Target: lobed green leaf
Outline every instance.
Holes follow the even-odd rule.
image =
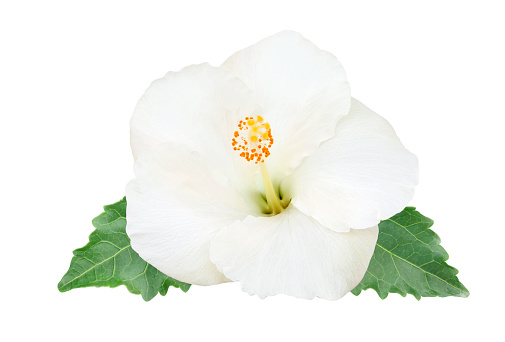
[[[94,286],[99,287],[116,287],[124,284],[131,293],[140,294],[145,301],[149,301],[158,294],[165,295],[170,286],[179,288],[185,292],[189,290],[190,285],[171,278],[161,272],[141,258],[131,247],[130,240],[126,233],[126,197],[113,204],[104,206],[104,212],[91,221],[95,229],[89,237],[89,241],[84,247],[74,250],[69,269],[58,284],[59,291],[64,292],[77,288]]]
[[[440,244],[440,237],[429,228],[434,224],[432,220],[422,215],[412,207],[407,207],[401,212],[386,220],[380,222],[378,239],[372,259],[364,277],[358,286],[352,290],[352,294],[359,295],[362,290],[374,289],[381,299],[385,299],[389,293],[398,293],[403,296],[411,294],[418,300],[422,297],[443,297],[450,296],[467,297],[469,292],[457,277],[458,270],[447,264],[448,254]]]

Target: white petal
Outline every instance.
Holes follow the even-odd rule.
[[[205,64],[188,66],[179,72],[169,72],[164,77],[153,82],[138,102],[131,120],[131,148],[136,159],[142,151],[151,149],[159,143],[166,142],[174,142],[185,145],[192,150],[197,151],[209,166],[214,169],[221,168],[225,177],[238,180],[233,186],[246,192],[251,190],[246,186],[254,185],[254,176],[258,171],[235,154],[232,148],[231,139],[239,121],[247,116],[255,114],[261,111],[254,101],[251,90],[240,80],[228,71]]]
[[[350,91],[343,68],[335,56],[320,49],[297,33],[285,31],[265,39],[243,50],[237,52],[224,62],[222,67],[233,72],[253,91],[257,101],[264,111],[261,115],[271,124],[274,141],[268,161],[269,167],[274,178],[285,176],[298,166],[303,158],[311,154],[324,141],[333,136],[336,122],[349,111],[350,103]]]
[[[314,219],[305,215],[291,205],[287,210],[278,215],[270,217],[247,217],[245,221],[235,223],[216,234],[211,243],[211,258],[221,272],[234,281],[239,281],[243,290],[251,294],[255,294],[262,298],[278,294],[285,294],[306,299],[317,297],[333,300],[340,298],[355,287],[362,279],[373,254],[378,233],[378,227],[362,230],[352,230],[346,233],[336,233],[322,226]]]
[[[366,107],[357,100],[353,99],[350,113],[338,123],[334,138],[324,142],[314,154],[306,159],[287,182],[285,186],[292,197],[292,204],[306,214],[316,218],[322,225],[336,231],[347,231],[351,228],[360,229],[377,225],[380,220],[389,218],[403,209],[414,195],[414,188],[418,181],[418,162],[416,156],[406,150],[387,121]]]
[[[226,277],[222,275],[210,261],[209,256],[210,239],[220,229],[253,213],[259,214],[259,208],[242,197],[230,184],[228,179],[222,175],[222,170],[210,167],[199,153],[191,150],[184,146],[166,142],[140,154],[135,166],[136,178],[127,185],[126,191],[127,203],[127,233],[131,240],[133,249],[144,259],[164,273],[181,281],[201,285],[209,285],[227,281]]]

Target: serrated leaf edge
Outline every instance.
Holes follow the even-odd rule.
[[[393,253],[377,243],[375,244],[391,255],[393,263],[398,274],[410,287],[415,293],[407,292],[408,293],[397,292],[387,292],[383,298],[379,292],[379,290],[371,287],[357,289],[361,282],[354,288],[350,291],[353,295],[358,296],[361,292],[372,288],[382,300],[386,299],[390,293],[397,293],[404,297],[405,297],[410,293],[418,300],[425,296],[420,295],[415,290],[404,277],[402,277],[393,258],[395,257],[420,270],[426,275],[424,276],[430,275],[460,292],[459,297],[467,298],[470,294],[469,290],[456,278],[456,279],[462,288],[453,285],[442,279],[434,274],[423,269],[419,266],[415,265],[401,257]],[[458,275],[459,270],[452,266],[448,265],[446,261],[450,258],[446,250],[440,244],[441,240],[437,233],[431,229],[435,221],[418,212],[416,207],[408,206],[401,211],[408,211],[410,215],[412,211],[416,212],[426,219],[429,225],[427,229],[431,230],[436,235],[436,243],[442,250],[446,254],[442,261],[445,265],[455,270],[454,276]],[[419,239],[409,230],[407,228],[413,225],[405,226],[389,218],[380,222],[389,221],[403,228],[416,240],[428,246],[430,245]],[[379,279],[367,269],[365,273],[377,279]],[[375,251],[372,257],[372,259],[375,258]]]
[[[126,220],[126,217],[119,212],[114,206],[127,200],[125,195],[122,199],[112,204],[102,206],[104,211],[92,220],[92,225],[95,227],[96,231],[103,227],[108,226],[120,220]],[[121,248],[109,242],[103,241],[102,242],[110,243],[119,250],[113,255],[97,263],[92,262],[93,266],[81,273],[64,284],[62,284],[63,278],[58,284],[58,290],[61,292],[66,292],[76,288],[71,286],[67,289],[63,289],[81,277],[108,261],[113,260],[114,262],[114,267],[112,271],[114,275],[116,266],[115,261],[116,256],[126,250],[130,249],[135,253],[136,253],[131,246],[131,243]],[[166,290],[170,287],[179,288],[185,293],[190,289],[191,285],[183,282],[180,282],[168,276],[156,269],[160,273],[166,276],[161,285],[161,288],[165,288],[166,283]],[[138,292],[138,293],[131,288],[127,282],[131,282],[141,276],[148,277],[146,272],[150,265],[147,261],[143,272],[132,278],[123,280],[123,284],[119,284],[115,286],[108,285],[108,287],[115,287],[119,285],[124,285],[130,293],[139,294],[145,301],[149,301],[153,298],[148,298],[146,293]],[[118,216],[117,218],[110,222],[103,224],[97,222],[103,215],[107,215],[110,212],[115,212]],[[86,245],[73,251],[73,258],[78,257],[75,253],[88,246]],[[167,291],[161,291],[159,288],[155,293],[165,296]],[[169,280],[173,280],[181,284],[175,284]],[[129,239],[128,235],[125,233],[120,233],[124,235]],[[146,278],[147,284],[150,281]],[[88,285],[92,287],[97,285]]]
[[[469,293],[469,291],[465,288],[460,288],[453,285],[449,283],[443,279],[430,272],[429,272],[397,255],[393,253],[377,243],[376,244],[377,246],[381,248],[392,256],[393,256],[420,270],[424,273],[425,273],[425,278],[428,274],[434,277],[460,292],[466,296],[463,297],[468,297]],[[413,288],[405,278],[401,276],[401,274],[397,267],[393,257],[392,261],[397,271],[399,276],[408,284]],[[390,220],[393,222],[395,221]]]

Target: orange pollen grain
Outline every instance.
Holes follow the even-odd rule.
[[[238,130],[234,131],[232,141],[231,143],[235,151],[239,151],[239,156],[244,158],[248,161],[252,161],[256,164],[259,162],[263,162],[270,154],[269,147],[270,149],[273,143],[273,139],[269,123],[264,121],[263,117],[259,116],[253,117],[254,116],[249,116],[244,119],[239,121],[238,126]],[[237,142],[241,140],[241,145]]]

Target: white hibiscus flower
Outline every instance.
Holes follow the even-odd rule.
[[[219,69],[206,64],[189,66],[153,82],[138,103],[131,120],[131,144],[135,161],[135,178],[127,186],[127,231],[134,249],[144,259],[169,276],[191,284],[209,285],[238,280],[244,291],[261,297],[282,294],[303,298],[338,299],[355,287],[363,277],[373,253],[378,233],[377,223],[402,210],[412,197],[418,176],[417,158],[404,148],[388,122],[351,97],[344,70],[336,58],[294,32],[282,32],[232,55]]]

